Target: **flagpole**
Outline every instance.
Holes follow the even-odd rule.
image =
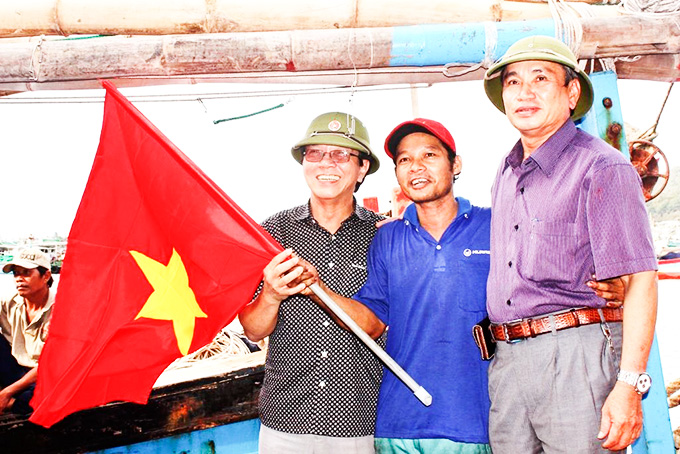
[[[309,287],[316,296],[320,298],[327,307],[386,365],[414,394],[417,399],[426,406],[430,406],[432,402],[432,396],[421,386],[390,356],[338,305],[316,282]]]

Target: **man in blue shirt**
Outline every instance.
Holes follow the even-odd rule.
[[[424,407],[394,374],[385,369],[378,402],[376,428],[376,450],[380,453],[488,453],[488,422],[487,365],[481,359],[471,334],[472,326],[485,317],[486,283],[489,267],[489,239],[490,209],[473,207],[468,200],[453,197],[453,181],[461,170],[461,161],[456,155],[455,144],[451,134],[440,123],[425,119],[415,119],[401,124],[387,137],[385,151],[394,160],[397,179],[403,191],[414,203],[407,208],[402,219],[388,224],[379,230],[369,250],[367,283],[351,300],[328,292],[368,333],[379,334],[389,325],[386,350],[414,379],[433,395],[431,407]]]

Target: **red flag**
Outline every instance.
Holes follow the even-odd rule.
[[[210,342],[220,329],[227,325],[251,298],[262,276],[262,269],[282,248],[208,178],[108,82],[103,82],[107,92],[100,143],[86,187],[70,233],[49,335],[39,362],[37,387],[31,404],[35,409],[30,421],[48,427],[72,412],[117,400],[145,403],[158,376],[173,360]]]

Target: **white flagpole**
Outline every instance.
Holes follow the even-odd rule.
[[[365,345],[404,383],[425,406],[430,406],[432,402],[432,396],[421,386],[374,341],[338,304],[315,282],[309,287],[315,295],[319,297],[324,303]]]

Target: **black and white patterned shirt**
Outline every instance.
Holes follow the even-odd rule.
[[[276,327],[270,337],[265,369],[265,378],[260,397],[260,415],[262,423],[272,429],[290,433],[342,437],[354,437],[372,435],[374,431],[376,402],[382,373],[382,364],[355,335],[338,326],[327,313],[307,297],[297,295],[286,299],[281,303]],[[343,223],[335,234],[331,234],[313,219],[308,204],[280,212],[267,219],[262,225],[284,248],[292,247],[297,254],[314,265],[326,285],[339,294],[350,297],[363,285],[367,277],[366,262],[367,250],[376,231],[375,223],[381,219],[378,215],[355,204],[355,210]]]

